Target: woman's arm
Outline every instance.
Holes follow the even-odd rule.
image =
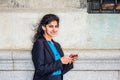
[[[73,63],[69,64],[63,64],[63,71],[62,69],[63,74],[64,74],[73,68]],[[61,52],[61,54],[63,54],[62,58],[64,55],[64,53],[60,45],[61,44],[57,44],[59,45],[59,48]]]

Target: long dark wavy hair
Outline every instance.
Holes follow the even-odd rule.
[[[34,36],[34,42],[39,39],[43,37],[44,32],[42,28],[43,25],[44,27],[48,24],[53,21],[57,21],[57,22],[59,26],[59,17],[57,15],[53,14],[47,14],[44,16],[43,17],[40,22],[38,26],[36,34]]]

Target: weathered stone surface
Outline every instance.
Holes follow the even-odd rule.
[[[77,53],[79,57],[80,60],[85,60],[83,59],[88,60],[103,60],[101,59],[110,60],[119,60],[120,58],[120,50],[64,50],[65,55],[71,55],[69,54]]]
[[[0,71],[3,70],[13,70],[13,64],[14,64],[12,60],[0,60]]]
[[[65,55],[69,55],[72,53],[78,53],[79,56],[77,61],[75,62],[74,67],[71,71],[64,76],[64,80],[120,80],[120,44],[120,28],[120,24],[118,24],[120,20],[120,16],[115,14],[101,14],[87,14],[86,3],[87,5],[87,0],[46,0],[48,1],[42,0],[0,0],[0,54],[0,80],[32,80],[34,69],[33,63],[31,57],[31,49],[33,44],[32,42],[32,38],[34,34],[34,29],[36,28],[32,27],[37,24],[44,14],[51,13],[57,14],[60,18],[60,29],[57,37],[55,37],[55,40],[59,42],[63,48],[65,53]]]
[[[75,12],[70,11],[66,10],[64,11],[63,9],[63,12],[59,12],[53,11],[52,14],[53,13],[57,14],[60,18],[60,29],[56,38],[54,39],[57,41],[61,44],[63,48],[86,49],[119,49],[120,47],[120,30],[120,24],[118,24],[119,22],[120,16],[115,14],[110,15],[112,14],[107,15],[105,14],[99,15],[101,14],[96,15],[94,14],[92,15],[84,13],[84,11],[80,10],[75,10]],[[39,12],[37,11],[33,13],[28,11],[24,12],[23,11],[17,12],[4,12],[0,13],[0,19],[1,17],[0,24],[0,33],[1,31],[0,38],[1,36],[0,43],[1,44],[0,47],[2,49],[26,49],[30,50],[32,47],[32,38],[34,34],[33,27],[36,23],[38,23],[42,16],[47,13],[50,13],[52,12],[48,10],[49,11],[45,11],[41,10],[44,12]],[[6,27],[6,29],[3,28]],[[115,27],[113,26],[116,25]],[[7,35],[5,36],[2,35]],[[97,18],[94,18],[95,17]],[[115,20],[117,21],[114,21]]]
[[[120,71],[118,71],[118,80],[120,80]]]
[[[12,60],[12,51],[10,50],[0,50],[0,60]]]
[[[120,61],[120,51],[118,50],[85,50],[64,50],[65,54],[66,55],[70,55],[72,53],[78,53],[79,55],[78,60],[74,63],[74,67],[69,73],[65,74],[64,79],[67,80],[100,80],[119,80]],[[10,52],[8,51],[1,51],[0,54],[1,54],[0,57],[4,57],[2,59],[0,59],[0,80],[18,80],[19,77],[19,80],[32,80],[33,75],[34,71],[34,68],[33,63],[31,58],[31,54],[30,51],[26,51],[22,50],[18,51],[12,51],[9,53],[13,56],[5,57],[9,55],[3,55]]]
[[[30,70],[34,70],[34,68],[32,60],[14,60],[14,70],[25,70],[29,71]]]
[[[9,8],[27,8],[28,6],[29,0],[0,0],[0,7]]]
[[[72,72],[68,72],[68,73],[64,75],[64,80],[117,80],[118,78],[118,72],[116,71],[70,71]],[[0,70],[0,78],[1,76],[0,80],[19,80],[17,79],[22,80],[32,80],[33,76],[33,71],[3,71],[1,72]]]
[[[20,50],[20,52],[18,49],[17,51],[13,51],[13,59],[16,60],[30,60],[31,58],[31,51],[26,50],[24,51]]]
[[[79,59],[75,62],[74,67],[73,71],[74,70],[79,70],[77,71],[81,70],[79,71],[84,70],[107,70],[105,71],[112,70],[120,70],[120,51],[118,50],[110,50],[112,51],[106,50],[108,51],[104,50],[87,50],[89,51],[83,50],[64,50],[65,55],[69,55],[73,53],[77,53],[79,57],[77,58]],[[34,68],[31,56],[31,52],[29,51],[11,51],[13,52],[9,54],[13,56],[5,57],[7,56],[3,54],[6,52],[4,50],[4,53],[0,53],[2,58],[0,60],[0,70],[28,70],[28,71],[30,70],[34,70]]]
[[[11,8],[38,8],[36,9],[41,8],[80,8],[80,1],[78,0],[70,0],[72,1],[66,0],[46,0],[48,1],[44,0],[0,0],[0,7]]]
[[[118,72],[116,71],[72,71],[68,73],[64,76],[64,79],[66,80],[118,80]]]
[[[74,70],[94,70],[92,71],[97,70],[102,70],[100,71],[105,70],[105,71],[114,70],[120,70],[120,60],[108,60],[102,59],[104,60],[79,60],[75,62],[74,67],[75,67]]]
[[[86,8],[87,6],[87,0],[79,0],[80,2],[80,8]]]
[[[32,80],[33,75],[33,71],[0,71],[0,78],[1,76],[0,80],[19,80],[17,79],[22,80]]]

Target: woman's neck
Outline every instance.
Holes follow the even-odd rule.
[[[50,36],[46,35],[44,35],[44,36],[47,41],[51,41],[52,39]]]

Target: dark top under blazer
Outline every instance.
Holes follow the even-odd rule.
[[[73,64],[62,64],[61,60],[59,60],[55,61],[54,57],[54,53],[53,55],[52,51],[49,46],[45,38],[43,38],[45,37],[41,38],[36,41],[33,46],[32,53],[32,59],[35,67],[35,71],[34,75],[33,80],[51,80],[50,76],[51,77],[53,77],[52,74],[54,71],[59,70],[61,69],[62,71],[62,76],[61,74],[62,79],[60,80],[63,80],[63,76],[62,78],[63,74],[64,74],[69,71],[69,70],[73,68]],[[60,45],[58,45],[60,44],[52,40],[55,46],[59,52],[61,57],[65,55],[64,54],[62,50]]]

